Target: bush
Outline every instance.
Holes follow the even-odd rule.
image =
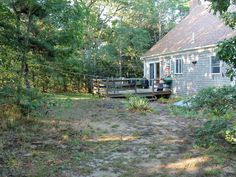
[[[26,117],[32,116],[30,117],[39,116],[40,114],[44,114],[48,111],[48,107],[51,102],[49,102],[50,97],[47,96],[35,89],[25,89],[21,87],[16,88],[8,87],[4,87],[0,89],[0,106],[2,111],[0,117],[2,118],[6,117],[4,118],[21,117]]]
[[[225,86],[220,88],[215,88],[213,87],[204,89],[199,92],[196,96],[191,99],[192,108],[197,111],[202,110],[205,112],[208,112],[213,113],[213,114],[218,116],[226,114],[227,112],[236,108],[236,87],[229,86]]]
[[[129,110],[136,111],[150,111],[151,109],[148,99],[139,97],[137,96],[130,96],[128,99],[128,106]]]
[[[218,119],[216,120],[211,120],[206,122],[203,126],[203,127],[197,129],[196,132],[196,139],[195,143],[200,146],[205,147],[215,146],[221,144],[219,143],[223,143],[227,142],[228,144],[235,145],[236,143],[236,128],[235,124],[233,127],[233,123],[227,120],[223,119]]]
[[[203,127],[197,129],[196,132],[195,137],[196,135],[196,139],[195,143],[200,146],[205,147],[214,146],[220,143],[220,141],[224,140],[224,136],[225,132],[228,128],[230,124],[228,121],[220,119],[216,120],[211,120],[206,122]]]

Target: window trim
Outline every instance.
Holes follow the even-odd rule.
[[[184,66],[183,58],[175,58],[174,63],[174,74],[177,75],[182,75],[183,73],[183,64]],[[181,70],[182,71],[177,73],[176,70],[177,70],[176,67],[177,69],[176,64],[177,60],[180,61],[181,61],[181,65],[182,65]]]
[[[218,57],[214,55],[210,57],[210,73],[214,75],[218,75],[222,73],[222,63],[220,59],[219,60],[219,73],[213,73],[213,72],[212,68],[213,69],[212,65],[212,61],[213,57],[216,58]]]

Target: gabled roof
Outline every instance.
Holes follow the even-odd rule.
[[[168,33],[149,50],[141,58],[149,57],[155,55],[163,55],[169,53],[181,51],[190,49],[203,47],[207,46],[216,45],[220,41],[225,40],[223,39],[228,39],[236,35],[236,30],[233,30],[224,24],[224,22],[217,16],[210,12],[208,5],[198,5],[192,9],[189,15],[185,18],[174,28]]]

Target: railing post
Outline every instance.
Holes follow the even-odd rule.
[[[152,92],[154,92],[154,78],[152,81]]]
[[[109,78],[107,78],[106,83],[106,96],[108,96],[109,90]]]
[[[99,91],[98,88],[98,82],[97,77],[95,77],[94,84],[93,88],[94,86],[94,91],[96,94],[100,94],[97,92]]]
[[[135,85],[135,94],[137,94],[137,80],[136,78],[134,85],[135,83],[134,87]]]

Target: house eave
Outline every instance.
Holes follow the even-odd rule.
[[[218,45],[216,44],[212,44],[214,45],[209,45],[205,46],[197,47],[186,49],[181,50],[177,51],[164,53],[158,54],[149,55],[140,57],[141,60],[146,60],[162,56],[162,57],[164,56],[168,56],[178,54],[184,53],[197,50],[203,50],[211,48],[214,48]]]

